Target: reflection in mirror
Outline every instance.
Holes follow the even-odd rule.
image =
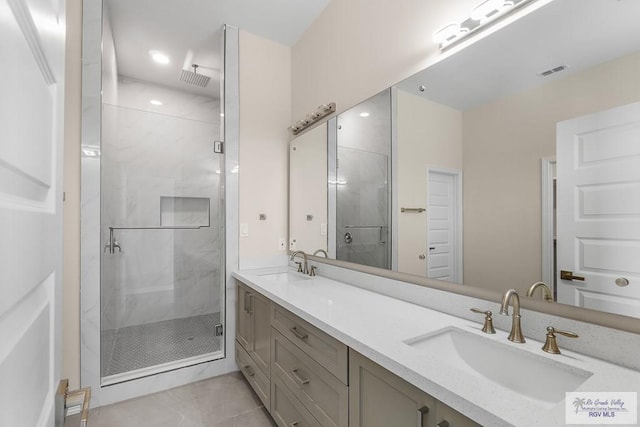
[[[391,107],[390,90],[386,90],[338,116],[335,137],[330,139],[330,151],[335,157],[335,170],[330,170],[329,174],[336,177],[335,182],[329,182],[329,197],[335,200],[331,205],[336,205],[335,213],[330,215],[330,232],[335,234],[336,241],[335,252],[335,259],[387,269],[391,267],[390,221],[391,213]],[[330,248],[332,254],[335,248]]]
[[[289,184],[290,199],[296,203],[290,203],[289,226],[290,251],[301,250],[308,254],[313,254],[319,250],[328,251],[327,240],[327,123],[323,123],[301,135],[290,143],[290,159]]]
[[[554,1],[396,85],[390,94],[397,107],[391,117],[398,151],[393,158],[395,203],[390,233],[397,243],[395,270],[416,275],[434,277],[499,291],[515,287],[522,296],[534,282],[544,280],[563,303],[640,317],[640,267],[640,209],[639,170],[637,106],[624,107],[640,101],[640,28],[633,17],[640,16],[640,3],[591,0]],[[606,181],[571,181],[567,178],[598,166],[618,174]],[[555,149],[579,141],[572,151],[580,155],[573,160]],[[558,222],[554,210],[554,168],[558,167]],[[562,218],[574,216],[585,221],[565,228]],[[444,174],[436,184],[430,170]],[[425,208],[425,212],[401,210],[401,208]],[[611,225],[612,234],[602,234],[602,228]],[[578,234],[564,233],[572,227],[580,230]],[[452,178],[462,176],[462,187]],[[561,258],[571,248],[567,261]]]

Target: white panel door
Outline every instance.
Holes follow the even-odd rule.
[[[0,0],[0,51],[3,55],[0,70],[0,229],[0,384],[0,426],[54,426],[54,397],[60,374],[60,348],[62,216],[61,161],[63,126],[64,54],[65,21],[63,1],[40,0]]]
[[[455,175],[431,170],[428,173],[428,182],[427,235],[427,246],[428,250],[427,261],[427,277],[436,279],[457,282],[456,261],[457,244],[456,239],[456,205],[457,201],[456,192]]]
[[[558,123],[557,131],[557,191],[558,301],[583,307],[636,317],[640,317],[640,102]],[[573,273],[574,279],[561,279],[561,269]]]

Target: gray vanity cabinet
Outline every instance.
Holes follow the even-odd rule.
[[[236,280],[236,362],[241,371],[263,402],[266,408],[270,408],[270,331],[271,301],[240,282]]]
[[[426,426],[449,427],[474,427],[479,425],[348,347],[330,335],[276,304],[244,284],[236,280],[236,363],[278,426],[283,427],[404,427]]]
[[[350,349],[349,354],[349,415],[351,427],[386,427],[390,426],[399,427],[431,426],[446,427],[474,427],[479,425],[466,417],[447,406],[365,357]]]

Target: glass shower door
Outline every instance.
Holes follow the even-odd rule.
[[[175,10],[175,0],[160,0],[142,16],[135,1],[107,0],[103,4],[102,119],[100,156],[100,221],[102,249],[100,263],[100,345],[101,385],[108,385],[219,358],[224,355],[224,185],[223,154],[216,153],[214,141],[221,136],[221,104],[220,81],[222,30],[207,27],[206,2],[198,3],[203,9],[201,26],[188,33],[161,26],[167,10]],[[136,30],[138,24],[145,29],[144,34]],[[144,45],[153,39],[153,45]]]
[[[144,374],[149,370],[170,369],[177,363],[187,364],[213,358],[222,351],[223,289],[223,239],[222,154],[213,154],[211,141],[218,135],[218,124],[104,103],[103,108],[103,122],[111,125],[103,127],[101,220],[104,246],[101,269],[101,367],[103,379]],[[122,80],[119,90],[126,90],[127,82]]]

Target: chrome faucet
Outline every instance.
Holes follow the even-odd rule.
[[[522,333],[520,318],[521,320],[520,311],[520,302],[519,297],[515,289],[508,289],[503,296],[499,313],[503,315],[509,315],[508,308],[510,300],[513,300],[512,305],[513,305],[512,328],[508,338],[511,341],[517,343],[524,343],[525,339]]]
[[[544,300],[549,302],[553,302],[553,297],[551,293],[550,288],[543,282],[535,282],[535,283],[531,285],[527,292],[527,297],[532,297],[534,294],[536,289],[540,288],[542,289],[543,297]]]
[[[298,263],[299,267],[298,272],[301,272],[305,274],[309,274],[307,256],[305,252],[301,250],[292,253],[290,260],[294,260],[295,257],[300,254],[303,256],[304,264],[302,265]]]

